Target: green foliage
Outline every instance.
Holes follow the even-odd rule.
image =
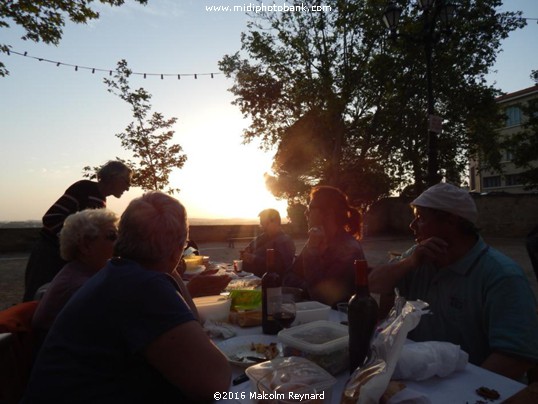
[[[267,182],[274,194],[292,201],[303,200],[312,185],[323,184],[335,185],[346,191],[357,204],[367,205],[380,197],[414,184],[416,193],[423,189],[426,170],[427,130],[427,101],[423,21],[415,3],[401,0],[397,2],[403,9],[400,31],[415,39],[390,41],[380,18],[387,2],[383,0],[324,0],[315,3],[331,7],[330,11],[315,13],[260,13],[251,16],[247,32],[242,33],[242,52],[224,56],[218,65],[226,75],[235,79],[231,92],[235,95],[234,103],[252,123],[244,132],[245,143],[259,137],[265,149],[276,148],[273,169],[275,175]],[[470,155],[482,150],[490,166],[498,165],[498,146],[495,130],[501,117],[494,99],[498,92],[486,85],[485,76],[493,64],[502,39],[511,31],[526,25],[518,13],[496,13],[500,0],[462,1],[458,2],[458,13],[450,36],[436,34],[432,65],[436,114],[443,116],[443,132],[439,137],[439,161],[444,176],[452,182],[461,182]]]
[[[149,117],[151,106],[150,101],[151,95],[142,88],[131,90],[128,79],[132,72],[129,69],[125,60],[120,60],[113,79],[103,79],[108,87],[108,91],[116,95],[129,104],[132,110],[134,121],[129,124],[123,132],[115,135],[120,139],[123,148],[132,151],[135,162],[131,161],[126,162],[134,170],[132,185],[140,187],[144,190],[157,190],[164,191],[167,186],[166,192],[172,194],[180,189],[169,187],[169,175],[174,168],[181,169],[187,159],[186,155],[181,153],[183,148],[178,144],[170,144],[174,135],[174,131],[169,129],[176,123],[177,118],[165,119],[162,114],[155,112]]]
[[[511,136],[503,143],[503,147],[511,152],[512,156],[512,161],[516,166],[525,170],[520,176],[521,181],[525,185],[525,189],[538,189],[538,98],[529,101],[521,107],[523,114],[528,118],[523,126],[523,130]]]
[[[62,0],[58,1],[42,0],[13,0],[0,2],[0,28],[8,28],[14,24],[22,27],[26,32],[22,37],[23,40],[30,40],[36,42],[44,41],[44,43],[58,45],[63,35],[63,28],[67,19],[75,23],[86,23],[91,20],[99,18],[99,13],[90,6],[95,0]],[[125,0],[98,0],[103,4],[108,4],[112,6],[120,6],[124,4]],[[5,76],[9,73],[4,64],[0,60],[0,76]],[[0,53],[8,53],[10,45],[0,44]],[[141,4],[147,4],[147,0],[135,0]]]
[[[308,223],[305,215],[306,207],[305,205],[298,203],[289,203],[287,210],[287,214],[290,220],[292,228],[292,233],[297,234],[306,234],[308,229]]]

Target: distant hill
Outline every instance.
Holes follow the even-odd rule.
[[[28,228],[41,227],[41,221],[37,220],[27,220],[25,221],[0,221],[0,228]]]
[[[209,219],[203,218],[189,218],[189,223],[194,226],[199,225],[250,225],[259,223],[259,219],[226,218],[218,219],[213,218]],[[25,221],[0,221],[0,228],[28,228],[41,227],[41,221],[37,220],[27,220]]]

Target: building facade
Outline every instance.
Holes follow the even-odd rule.
[[[517,167],[513,164],[510,152],[506,150],[501,150],[502,156],[501,160],[502,168],[502,172],[493,171],[493,170],[480,169],[480,163],[478,159],[472,159],[470,162],[470,190],[481,193],[498,192],[519,193],[534,192],[525,190],[520,179],[520,174],[525,169]],[[498,97],[496,100],[504,111],[506,116],[505,125],[499,131],[501,138],[509,137],[523,130],[523,124],[526,122],[527,118],[523,113],[521,106],[526,104],[529,100],[538,98],[538,83],[537,85]]]

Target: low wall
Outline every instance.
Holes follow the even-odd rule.
[[[525,237],[531,229],[538,225],[538,194],[498,194],[496,195],[473,195],[477,206],[479,217],[478,226],[484,236],[499,237]],[[383,199],[373,205],[367,213],[364,220],[367,227],[367,235],[373,236],[380,235],[410,234],[409,225],[413,219],[413,214],[409,206],[413,198],[396,197]]]
[[[256,237],[260,231],[259,225],[192,225],[189,230],[191,239],[197,242],[221,242],[225,243],[229,238],[238,237]],[[29,252],[39,236],[39,228],[0,228],[0,253]],[[283,225],[284,231],[288,232],[292,229],[287,227],[287,225]],[[293,236],[305,236],[303,235],[290,234]]]

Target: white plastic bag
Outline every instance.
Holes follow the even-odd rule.
[[[461,350],[459,346],[448,342],[432,341],[413,343],[415,342],[411,342],[404,345],[392,377],[393,379],[402,380],[414,380],[418,381],[427,379],[434,376],[445,377],[455,371],[464,369],[468,361],[468,354]]]
[[[379,332],[375,335],[371,345],[372,354],[368,363],[354,371],[347,383],[342,398],[342,403],[377,404],[387,388],[399,358],[402,347],[407,337],[408,332],[415,328],[418,324],[422,315],[427,313],[428,304],[422,301],[409,301],[402,306],[403,301],[398,301],[389,317],[380,327]]]

